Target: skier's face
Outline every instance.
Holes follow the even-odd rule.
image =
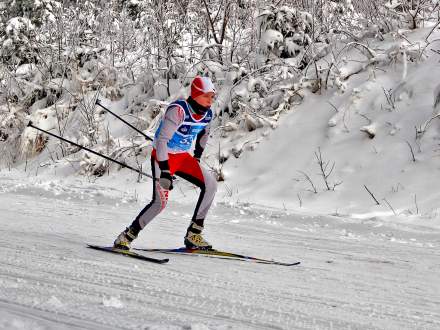
[[[211,92],[209,92],[200,95],[193,99],[197,102],[197,103],[206,108],[210,107],[213,103],[215,98],[215,93]]]

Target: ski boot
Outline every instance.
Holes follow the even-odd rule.
[[[203,226],[199,226],[194,222],[192,222],[189,227],[185,237],[184,239],[184,243],[187,249],[197,249],[208,250],[212,249],[212,245],[204,239],[201,233],[203,229]]]
[[[127,227],[122,233],[120,233],[114,242],[113,248],[119,249],[122,250],[130,250],[131,244],[133,240],[137,238],[137,234],[133,231],[131,227]]]

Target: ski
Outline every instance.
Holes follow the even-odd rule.
[[[159,259],[145,256],[129,250],[124,250],[118,249],[111,247],[92,245],[88,244],[88,248],[118,254],[125,256],[130,257],[141,260],[160,264],[166,263],[170,260],[168,259]]]
[[[292,266],[299,265],[301,262],[295,262],[289,263],[272,260],[253,257],[229,252],[212,249],[191,249],[183,247],[182,248],[168,249],[156,249],[138,248],[134,248],[134,250],[160,253],[173,254],[194,255],[198,255],[217,258],[235,260],[242,261],[246,261],[258,263],[285,266]]]

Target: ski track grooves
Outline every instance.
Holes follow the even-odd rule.
[[[144,329],[151,326],[167,329],[171,326],[183,329],[202,324],[213,329],[440,329],[439,243],[430,235],[411,233],[420,246],[408,240],[406,244],[394,242],[361,226],[350,228],[356,236],[348,237],[340,232],[340,225],[333,220],[287,216],[277,218],[277,226],[256,219],[257,213],[243,215],[240,210],[219,206],[212,210],[213,217],[222,220],[212,221],[209,233],[211,240],[227,244],[229,239],[235,243],[226,250],[289,262],[297,258],[303,263],[295,268],[199,257],[193,258],[171,255],[169,264],[159,265],[88,249],[85,242],[102,243],[111,241],[138,205],[97,205],[91,201],[69,202],[8,192],[0,195],[0,210],[2,217],[0,252],[0,319],[3,311],[10,317],[58,325],[68,329],[84,328],[89,329]],[[176,218],[165,213],[163,222],[151,227],[150,240],[164,236],[163,243],[177,234],[174,228],[181,225]],[[27,211],[11,210],[11,205],[25,207]],[[406,232],[400,233],[394,229],[395,235],[408,236]],[[232,223],[233,219],[240,219],[241,223]]]

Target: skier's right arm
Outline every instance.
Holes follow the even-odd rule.
[[[156,151],[156,155],[159,166],[161,170],[161,175],[164,174],[169,173],[168,153],[168,149],[167,145],[169,140],[171,139],[178,128],[184,120],[184,113],[182,109],[178,106],[174,106],[167,109],[162,120],[162,127],[157,138],[155,142]]]

